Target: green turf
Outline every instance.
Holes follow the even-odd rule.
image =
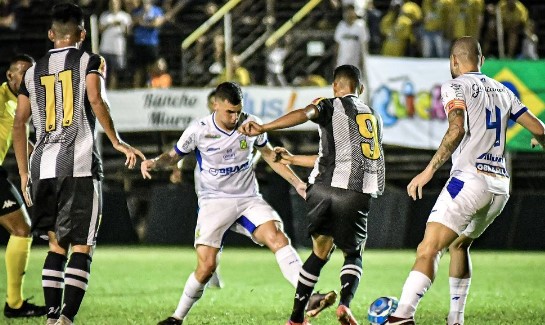
[[[194,251],[190,248],[172,247],[134,247],[99,247],[94,257],[89,289],[77,319],[77,324],[153,324],[171,314],[175,308],[187,277],[195,265]],[[228,247],[224,250],[221,271],[226,284],[224,289],[209,289],[191,312],[185,324],[266,324],[283,325],[289,316],[294,290],[283,278],[276,264],[274,256],[265,249],[237,249]],[[466,313],[466,324],[545,324],[545,253],[513,252],[474,252],[473,257],[474,275]],[[370,250],[364,253],[364,276],[351,308],[361,324],[365,324],[367,306],[376,298],[383,295],[399,296],[403,283],[413,261],[414,252]],[[434,285],[426,295],[419,308],[417,318],[419,324],[443,324],[448,308],[448,255],[442,261],[439,275]],[[26,281],[26,296],[34,295],[36,302],[43,303],[40,282],[41,267],[46,251],[44,247],[38,247],[32,250]],[[330,262],[324,269],[320,280],[316,288],[321,290],[338,289],[338,272],[342,262],[341,254],[337,251]],[[313,325],[336,324],[334,309],[329,309],[312,322]],[[46,320],[10,320],[0,317],[0,324],[44,324]],[[4,247],[0,252],[0,292],[5,292]],[[300,254],[304,260],[309,252],[303,250]]]

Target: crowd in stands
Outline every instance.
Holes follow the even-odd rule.
[[[305,19],[316,20],[309,26],[328,35],[328,39],[316,48],[307,43],[306,49],[294,41],[298,36],[298,25],[269,48],[264,47],[254,53],[261,65],[246,66],[245,59],[235,53],[225,54],[225,39],[221,25],[199,37],[189,49],[191,60],[185,63],[184,71],[190,76],[207,76],[206,82],[196,81],[195,86],[212,86],[229,79],[244,85],[259,84],[282,86],[291,85],[321,85],[331,78],[327,74],[305,73],[287,76],[285,70],[295,63],[286,63],[295,51],[319,51],[309,55],[321,56],[328,69],[340,64],[353,64],[363,68],[366,54],[436,58],[447,58],[451,42],[460,36],[471,35],[480,39],[485,57],[502,57],[510,59],[538,59],[539,42],[536,23],[530,18],[528,7],[518,0],[325,0]],[[151,87],[166,88],[172,85],[182,85],[178,71],[169,71],[168,66],[180,62],[180,54],[163,48],[163,34],[174,33],[184,11],[191,6],[199,6],[201,23],[216,13],[227,0],[73,0],[83,8],[88,16],[97,15],[100,35],[99,53],[106,58],[109,67],[108,88]],[[16,31],[34,5],[45,0],[0,0],[0,32]],[[283,22],[277,17],[266,16],[261,20],[248,14],[234,12],[233,19],[242,21],[251,28],[261,24],[278,28]],[[233,30],[233,42],[237,42],[237,30]],[[184,30],[185,38],[193,30]],[[503,42],[498,42],[498,36],[503,38]]]

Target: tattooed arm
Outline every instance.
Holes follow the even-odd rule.
[[[435,172],[448,160],[459,145],[464,136],[465,132],[464,124],[466,111],[463,109],[457,108],[451,110],[448,114],[448,118],[449,126],[447,131],[443,138],[441,143],[437,151],[424,171],[413,178],[407,187],[407,192],[415,201],[417,197],[421,199],[422,197],[422,189],[432,178]]]
[[[157,157],[153,159],[144,160],[141,164],[141,172],[144,179],[151,179],[150,171],[157,169],[161,169],[175,165],[182,157],[173,149],[169,151],[163,153]]]

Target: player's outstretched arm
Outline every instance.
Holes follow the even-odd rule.
[[[304,123],[310,119],[317,117],[318,113],[317,109],[314,105],[310,105],[305,108],[295,110],[271,122],[261,125],[257,123],[252,121],[244,124],[239,128],[239,132],[246,135],[251,136],[256,136],[265,132],[281,129],[287,128],[298,125]]]
[[[144,160],[146,159],[142,152],[126,143],[121,139],[115,127],[109,111],[108,103],[104,100],[105,95],[103,92],[104,87],[102,83],[104,82],[101,76],[95,73],[91,73],[86,76],[87,96],[94,113],[110,141],[115,149],[125,154],[126,158],[125,165],[132,170],[137,162],[137,156]]]
[[[27,189],[29,177],[28,164],[28,141],[27,128],[26,124],[30,117],[31,111],[30,101],[28,97],[24,95],[19,95],[18,98],[13,127],[13,144],[21,181],[21,191],[23,194],[25,201],[28,206],[32,206],[32,201]]]
[[[282,147],[275,147],[274,149],[275,157],[274,161],[279,162],[285,165],[295,165],[305,167],[313,167],[318,156],[319,155],[294,155],[289,152],[286,148]]]
[[[163,153],[159,156],[153,159],[144,160],[141,164],[141,172],[144,179],[152,179],[150,172],[155,169],[159,169],[169,167],[175,165],[182,157],[172,148],[170,151]]]
[[[414,200],[422,198],[422,189],[432,178],[434,174],[452,155],[452,154],[458,146],[463,138],[465,133],[464,120],[465,122],[465,109],[452,109],[448,114],[448,118],[449,126],[436,153],[434,155],[425,170],[413,178],[407,187],[407,193]]]
[[[276,155],[271,145],[268,143],[259,149],[262,153],[263,158],[276,173],[282,177],[292,185],[297,191],[300,196],[304,198],[306,197],[306,183],[301,180],[293,171],[290,167],[286,165],[279,162],[275,162],[275,157]]]
[[[545,127],[544,123],[540,120],[530,111],[527,111],[518,118],[516,122],[523,126],[525,128],[533,134],[533,138],[531,142],[531,146],[534,147],[539,144],[543,148],[545,148]]]

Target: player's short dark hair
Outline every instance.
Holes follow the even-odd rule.
[[[215,89],[213,90],[208,94],[207,99],[210,100],[210,98],[215,97],[216,95],[216,91]]]
[[[27,62],[31,64],[32,66],[35,62],[35,61],[30,55],[21,53],[22,54],[17,54],[10,59],[10,66],[20,61]]]
[[[334,71],[334,80],[338,79],[339,78],[346,78],[352,81],[353,85],[356,89],[360,87],[361,83],[361,73],[359,69],[355,66],[353,65],[342,65],[337,67]]]
[[[52,22],[56,22],[64,24],[69,23],[73,23],[79,26],[84,26],[83,13],[82,9],[78,6],[72,3],[62,3],[54,6],[52,10]]]
[[[223,82],[217,86],[215,94],[216,100],[220,99],[222,100],[226,100],[233,105],[237,105],[241,104],[243,96],[242,91],[239,85],[233,82]]]

